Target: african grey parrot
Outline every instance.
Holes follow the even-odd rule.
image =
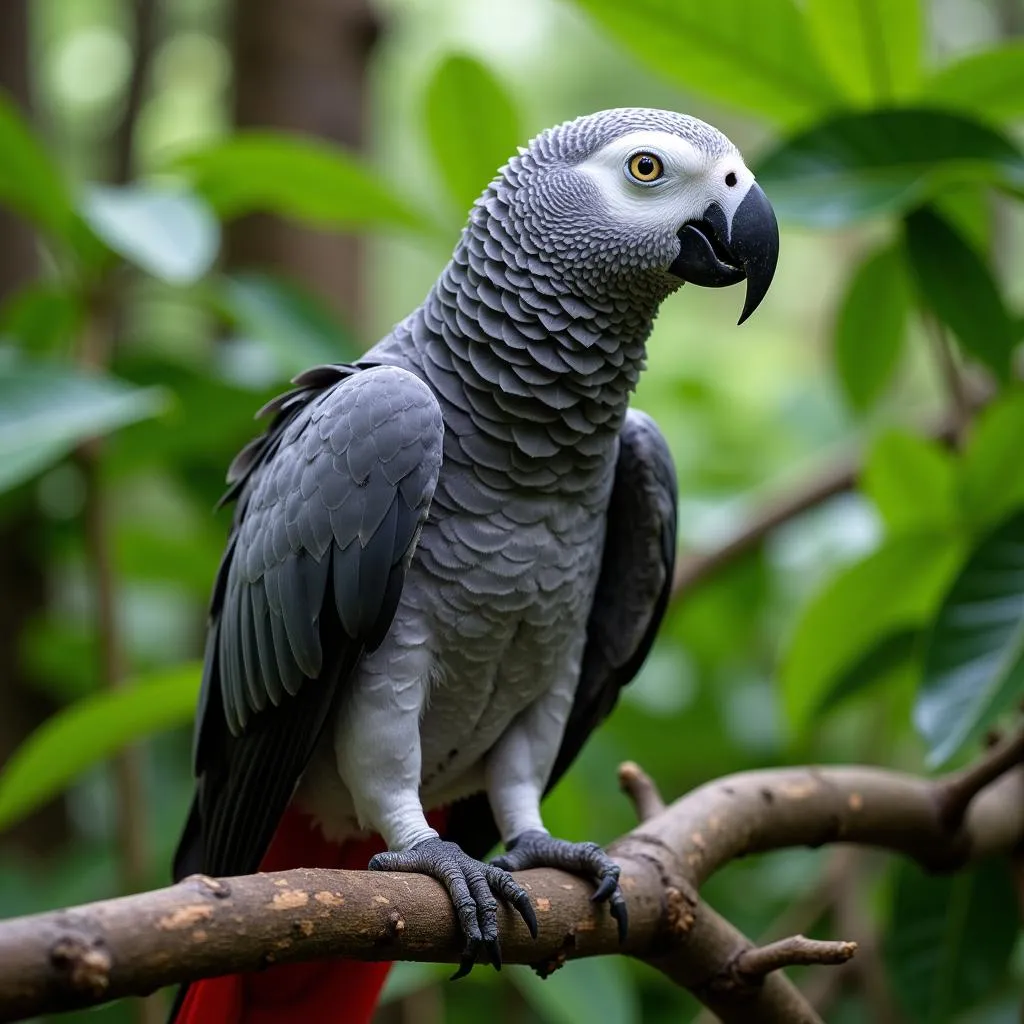
[[[625,933],[626,913],[615,863],[595,845],[550,837],[539,806],[640,667],[664,613],[673,573],[677,499],[674,466],[653,420],[629,407],[659,304],[684,282],[713,287],[748,282],[741,323],[767,294],[779,252],[774,211],[732,142],[709,124],[670,111],[616,108],[545,130],[508,161],[475,204],[452,257],[422,304],[355,364],[316,367],[267,407],[274,420],[231,466],[227,499],[237,502],[229,543],[215,583],[195,739],[196,796],[175,861],[176,878],[198,869],[215,876],[317,864],[425,873],[441,881],[452,898],[466,940],[461,975],[482,955],[500,965],[495,897],[512,904],[535,931],[534,910],[510,872],[547,864],[591,878]],[[367,1020],[387,968],[336,961],[244,977],[193,984],[177,1019],[190,1022]],[[479,860],[500,837],[507,852],[488,864]]]

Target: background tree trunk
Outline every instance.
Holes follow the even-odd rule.
[[[40,691],[32,687],[21,667],[20,638],[30,620],[45,608],[46,589],[41,553],[32,510],[19,507],[0,518],[0,662],[4,667],[0,690],[3,712],[0,716],[0,766],[5,762],[22,740],[56,709],[52,701]],[[0,87],[25,110],[30,110],[28,23],[28,0],[6,0],[0,4]],[[38,264],[34,232],[23,222],[0,207],[0,303],[36,277]],[[68,834],[63,798],[55,800],[3,834],[3,846],[30,855],[45,854],[60,845]]]
[[[368,64],[379,32],[376,16],[368,0],[294,0],[286,4],[276,0],[235,0],[233,42],[235,65],[235,117],[238,127],[270,127],[318,137],[357,149],[364,141],[368,95]],[[275,270],[314,289],[355,329],[362,315],[360,245],[354,238],[309,229],[266,215],[254,215],[237,222],[227,234],[227,263],[233,267],[253,266]]]

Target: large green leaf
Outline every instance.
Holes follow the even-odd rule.
[[[947,761],[967,743],[980,737],[998,716],[1024,693],[1024,512],[1018,511],[984,538],[973,551],[943,601],[930,632],[924,651],[924,674],[914,711],[914,722],[929,746],[930,762],[934,765]]]
[[[916,665],[923,641],[924,631],[916,627],[904,627],[883,635],[858,658],[836,676],[832,684],[822,693],[814,714],[815,720],[854,698],[869,692],[915,682]]]
[[[547,978],[541,979],[531,972],[517,970],[510,974],[510,979],[541,1019],[549,1024],[578,1024],[582,1021],[599,1021],[603,1024],[639,1024],[641,1017],[638,997],[622,958],[575,959]]]
[[[807,36],[804,20],[791,0],[720,0],[714,4],[689,0],[576,0],[577,4],[644,63],[689,90],[779,122],[803,120],[839,103],[838,93],[821,66]]]
[[[1011,355],[1018,339],[1016,329],[989,268],[976,250],[935,210],[926,207],[915,211],[906,218],[906,245],[911,271],[924,302],[940,320],[951,329],[967,352],[990,368],[1001,380],[1009,377]]]
[[[217,289],[217,300],[223,312],[243,336],[260,341],[270,349],[283,376],[291,376],[312,365],[356,359],[360,354],[350,334],[318,298],[289,281],[265,274],[247,273],[225,278]]]
[[[990,524],[1002,518],[1015,508],[1024,505],[1024,475],[1021,471],[1021,454],[1024,450],[1024,392],[1017,386],[1002,394],[981,412],[974,421],[960,463],[960,500],[966,519],[976,526]]]
[[[867,456],[861,478],[861,488],[877,507],[890,533],[928,530],[939,532],[954,528],[959,520],[959,505],[957,499],[957,465],[951,454],[934,441],[902,431],[892,430],[882,434],[874,441]]]
[[[86,191],[81,204],[83,217],[98,237],[122,257],[154,276],[172,284],[181,285],[194,283],[208,271],[218,253],[220,238],[219,225],[206,203],[184,190],[138,185],[115,187],[93,185]]]
[[[1024,158],[1018,148],[998,131],[959,114],[910,108],[840,114],[783,142],[758,163],[758,178],[781,218],[814,227],[834,227],[886,213],[903,212],[920,204],[939,187],[956,182],[991,181],[1019,187],[1024,183]]]
[[[190,663],[156,674],[122,689],[94,694],[65,708],[43,723],[12,755],[0,776],[0,829],[9,826],[58,793],[83,772],[120,751],[126,745],[158,732],[187,723],[193,715],[198,693],[201,665]]]
[[[960,109],[980,117],[1007,120],[1024,115],[1024,90],[1020,87],[1024,79],[1024,43],[1013,42],[966,57],[940,71],[924,86],[924,98],[939,105]]]
[[[513,98],[487,66],[469,56],[453,55],[441,62],[428,84],[426,92],[426,126],[433,158],[460,213],[464,213],[480,195],[495,173],[516,151],[517,144],[521,143],[519,117]]]
[[[958,1015],[991,993],[1005,977],[1019,929],[1019,923],[1013,881],[1007,861],[991,860],[949,876],[930,875],[909,861],[901,860],[894,866],[894,889],[890,918],[883,939],[883,958],[894,993],[914,1024],[941,1024],[960,1019]]]
[[[164,393],[154,388],[140,389],[109,376],[77,372],[61,364],[15,358],[14,352],[0,350],[0,491],[24,481],[62,458],[81,442],[158,413],[165,405]]]
[[[824,62],[849,98],[859,103],[881,102],[910,95],[914,92],[920,77],[922,17],[920,0],[809,0],[805,9],[810,33]]]
[[[22,118],[13,102],[4,92],[0,90],[0,202],[9,205],[37,225],[59,238],[66,240],[73,234],[76,216],[69,192],[57,168]]]
[[[82,299],[76,292],[55,282],[38,279],[10,295],[0,310],[0,335],[8,335],[24,349],[37,353],[50,352],[62,345],[66,347],[79,328],[84,315]]]
[[[360,163],[351,153],[327,143],[285,134],[252,131],[237,133],[226,140],[178,159],[175,165],[222,217],[231,218],[255,211],[271,212],[319,226],[343,229],[390,227],[424,231],[428,222],[392,190],[377,171]]]
[[[797,728],[803,728],[844,674],[849,672],[882,638],[894,632],[917,627],[929,621],[961,559],[960,543],[945,534],[917,533],[892,537],[876,552],[832,577],[803,611],[780,667],[783,701],[790,719]]]
[[[840,307],[835,330],[835,354],[836,368],[847,399],[853,408],[862,411],[870,407],[889,382],[902,354],[910,305],[910,295],[901,247],[888,245],[870,254],[853,273]]]

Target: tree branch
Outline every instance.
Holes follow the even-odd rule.
[[[950,828],[941,808],[950,780],[930,781],[898,773],[862,767],[790,768],[744,773],[708,783],[648,819],[610,847],[623,869],[622,884],[629,908],[631,932],[622,946],[606,908],[592,904],[587,883],[553,869],[524,872],[518,877],[531,893],[541,930],[534,942],[516,914],[501,911],[503,958],[508,963],[530,964],[546,974],[570,958],[623,952],[643,959],[692,991],[727,1024],[817,1024],[821,1020],[782,972],[771,968],[773,952],[760,951],[697,896],[697,887],[728,861],[754,852],[839,841],[872,845],[910,856],[931,869],[952,870],[984,856],[1011,851],[1024,837],[1024,767],[1016,766],[978,791],[958,827]],[[145,993],[161,986],[221,974],[322,957],[456,962],[461,948],[449,898],[435,881],[418,875],[308,869],[216,880],[197,875],[166,889],[0,923],[0,1022]],[[766,970],[771,971],[755,984],[750,977]],[[747,983],[737,985],[737,966]]]

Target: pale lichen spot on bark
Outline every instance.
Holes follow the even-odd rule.
[[[543,897],[539,897],[536,901],[536,907],[538,911],[543,913],[550,911],[551,907],[550,899]]]
[[[210,919],[213,915],[213,908],[205,904],[192,904],[180,908],[161,918],[157,922],[157,929],[171,931],[187,929],[202,921]]]
[[[307,919],[298,922],[297,927],[303,936],[308,937],[312,935],[315,929],[313,921]]]
[[[704,850],[706,847],[706,843],[703,835],[699,832],[695,832],[691,834],[691,841],[694,846],[700,850]]]
[[[202,943],[206,941],[208,937],[207,932],[203,929],[196,929],[191,936],[193,942],[198,943]]]
[[[273,897],[269,907],[274,910],[289,910],[304,906],[308,903],[309,897],[307,893],[299,890],[292,890],[288,889],[277,894]]]
[[[322,905],[332,907],[339,907],[343,905],[345,901],[343,896],[339,893],[323,890],[314,894],[314,899]]]
[[[820,787],[818,782],[812,779],[807,780],[783,784],[780,788],[781,795],[793,800],[801,800],[809,798],[819,792]]]
[[[862,810],[864,803],[863,797],[858,793],[854,792],[849,795],[847,803],[850,809],[855,812]]]
[[[373,896],[373,902],[380,904],[389,904],[390,900],[386,897],[379,894]]]

